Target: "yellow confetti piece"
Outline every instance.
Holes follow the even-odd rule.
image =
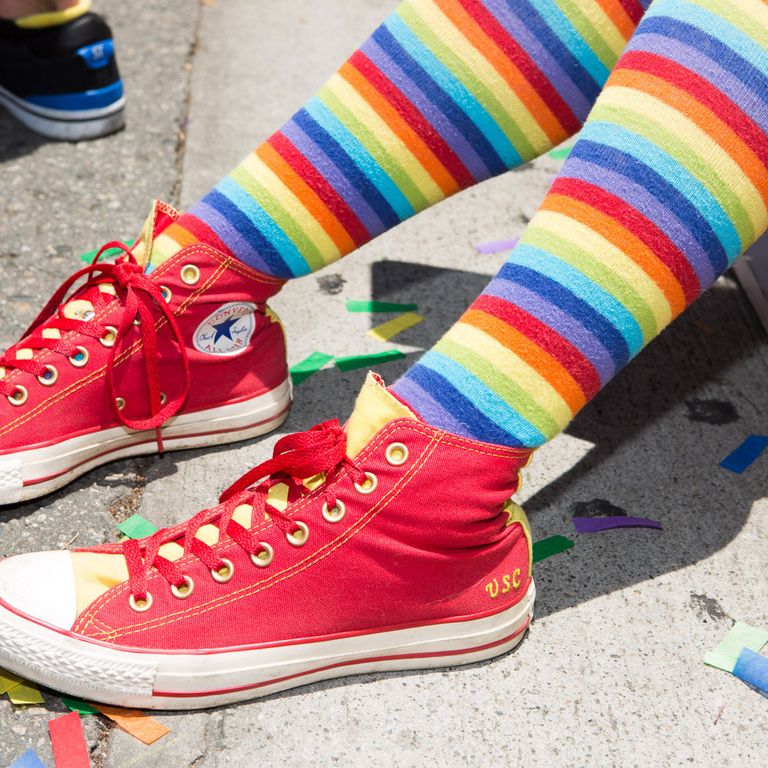
[[[5,694],[13,688],[19,685],[23,682],[20,678],[4,670],[0,670],[0,695]]]
[[[406,312],[390,320],[375,327],[368,331],[368,335],[382,341],[387,341],[399,333],[423,321],[424,317],[414,312]]]
[[[43,697],[35,686],[25,682],[15,686],[8,691],[9,698],[14,705],[25,705],[40,704],[44,703]]]

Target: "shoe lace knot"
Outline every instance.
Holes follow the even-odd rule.
[[[273,485],[284,483],[289,489],[289,502],[311,492],[305,484],[310,478],[323,485],[315,488],[329,506],[334,506],[333,486],[343,472],[350,472],[355,482],[364,482],[366,475],[346,453],[346,433],[336,419],[316,425],[307,431],[286,436],[275,443],[272,457],[246,473],[221,494],[218,506],[202,511],[181,525],[159,530],[147,538],[125,541],[122,546],[128,569],[130,594],[139,602],[147,599],[147,580],[154,567],[172,587],[182,588],[188,581],[178,563],[185,555],[194,555],[215,575],[227,566],[217,549],[196,536],[202,525],[215,525],[218,529],[217,541],[222,542],[224,534],[254,558],[263,549],[259,538],[259,523],[266,519],[288,536],[301,530],[296,521],[270,503],[269,492]],[[183,555],[172,560],[159,553],[162,546],[173,542],[183,547]],[[251,508],[250,526],[246,527],[233,518],[235,510],[244,505]]]
[[[18,342],[7,349],[0,357],[0,368],[5,368],[5,375],[0,380],[0,394],[12,398],[19,390],[18,385],[7,377],[8,370],[17,369],[38,377],[43,384],[51,373],[50,367],[33,354],[18,354],[20,350],[47,350],[67,357],[76,364],[87,362],[87,351],[77,343],[76,334],[109,341],[110,352],[106,368],[106,378],[112,406],[116,416],[121,423],[134,430],[156,429],[159,449],[163,449],[160,426],[180,410],[189,392],[190,376],[188,356],[181,331],[160,286],[148,278],[129,247],[122,242],[110,242],[102,247],[89,265],[71,275],[55,292]],[[122,340],[134,324],[139,325],[140,339],[139,349],[143,357],[151,414],[147,418],[130,419],[119,408],[114,379],[115,360]],[[158,347],[158,331],[165,323],[169,328],[180,355],[184,377],[181,393],[164,403],[160,383]],[[123,310],[117,327],[108,326],[98,319],[100,311],[117,299],[122,303]],[[67,306],[75,299],[86,296],[92,309],[79,318],[67,316]],[[114,262],[100,262],[101,255],[114,248],[123,252]],[[156,326],[152,311],[154,305],[160,310],[161,320]],[[84,278],[85,282],[69,295],[74,285]],[[105,284],[111,287],[105,291],[101,289]]]

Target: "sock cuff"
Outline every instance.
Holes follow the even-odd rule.
[[[63,10],[45,12],[28,15],[14,20],[14,24],[18,27],[24,29],[37,29],[61,25],[69,22],[89,12],[92,4],[92,0],[79,0],[76,4]]]

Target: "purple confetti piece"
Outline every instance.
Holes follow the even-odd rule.
[[[577,533],[593,533],[616,528],[633,527],[650,528],[662,530],[662,526],[660,522],[644,518],[628,516],[606,516],[608,517],[587,518],[579,517],[571,518]]]
[[[516,238],[494,241],[490,241],[477,244],[474,247],[477,252],[484,254],[494,254],[506,250],[510,250],[515,247],[519,240],[517,236]]]

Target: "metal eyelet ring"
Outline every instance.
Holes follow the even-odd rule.
[[[185,599],[192,594],[194,587],[194,582],[192,578],[188,576],[184,576],[184,582],[181,586],[171,585],[170,589],[173,596],[179,599]]]
[[[15,384],[16,388],[14,394],[7,396],[8,401],[15,406],[21,406],[28,400],[28,392],[26,388],[19,384]]]
[[[136,600],[133,594],[130,595],[128,602],[132,610],[139,613],[147,611],[152,606],[153,600],[151,593],[147,592],[146,597],[142,600]]]
[[[377,476],[369,472],[365,472],[366,479],[362,484],[356,483],[354,484],[357,491],[363,494],[370,494],[376,489],[378,482]]]
[[[79,368],[83,367],[87,364],[89,357],[88,350],[81,346],[76,346],[77,352],[75,355],[68,357],[70,363],[75,367]]]
[[[291,545],[298,547],[303,546],[307,541],[309,537],[309,529],[307,525],[300,521],[297,520],[293,521],[299,530],[291,533],[286,533],[286,538]]]
[[[200,271],[198,267],[192,264],[187,264],[182,267],[180,274],[183,282],[188,285],[194,285],[200,280]]]
[[[389,445],[386,450],[385,457],[388,463],[393,466],[401,466],[408,460],[408,448],[402,443],[397,442]]]
[[[160,395],[160,404],[164,406],[167,402],[167,396],[165,392],[161,392]]]
[[[116,406],[119,411],[121,411],[125,408],[126,402],[124,398],[119,396],[115,398],[115,400]]]
[[[111,348],[115,344],[117,333],[117,329],[113,326],[106,326],[106,332],[104,336],[99,339],[100,343],[107,348]]]
[[[164,299],[166,303],[170,303],[172,296],[172,292],[168,287],[161,285],[160,290]]]
[[[217,582],[222,584],[227,582],[234,576],[234,566],[232,562],[222,557],[221,561],[223,565],[217,570],[211,570],[210,572],[213,579]]]
[[[325,520],[330,523],[336,523],[342,520],[345,514],[345,504],[339,500],[336,500],[333,507],[329,509],[327,503],[324,503],[322,509],[322,515]]]
[[[58,371],[53,365],[48,364],[44,366],[48,375],[44,374],[37,377],[39,383],[45,386],[51,386],[57,381],[58,375]]]
[[[261,551],[255,554],[250,554],[250,558],[253,564],[258,567],[266,567],[272,562],[274,555],[274,549],[267,543],[263,542],[259,542],[261,548]]]

